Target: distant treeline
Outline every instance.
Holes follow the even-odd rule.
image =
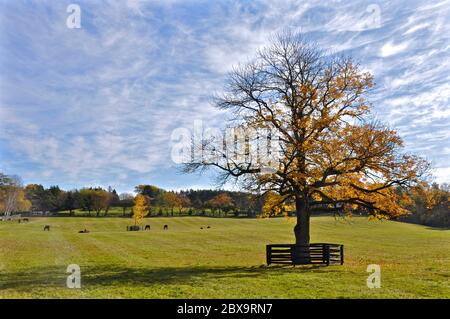
[[[403,205],[411,213],[399,219],[402,221],[436,227],[443,227],[450,228],[450,184],[445,184],[439,185],[435,183],[430,185],[426,183],[421,184],[406,190],[400,191],[401,195],[407,195],[400,197]]]
[[[195,190],[191,189],[178,191],[179,192],[167,191],[154,185],[140,185],[135,187],[135,192],[145,196],[149,199],[150,205],[150,212],[155,214],[162,215],[162,208],[169,209],[171,215],[180,214],[184,211],[191,215],[196,214],[205,215],[209,212],[216,216],[224,216],[229,214],[240,215],[245,215],[249,217],[254,217],[262,212],[264,201],[264,197],[257,196],[249,193],[223,190]]]
[[[68,212],[68,215],[75,215],[75,210],[81,210],[89,216],[108,216],[112,208],[121,208],[123,216],[130,215],[134,204],[135,195],[128,193],[119,194],[111,187],[105,189],[98,187],[88,187],[66,191],[57,186],[51,186],[47,188],[39,184],[29,184],[25,186],[21,186],[18,178],[14,177],[8,178],[4,175],[4,182],[0,186],[3,191],[4,196],[0,196],[0,212],[6,213],[23,212]],[[183,214],[194,215],[211,215],[219,217],[227,215],[241,215],[252,217],[262,213],[263,199],[248,193],[223,190],[202,190],[168,191],[153,185],[140,185],[135,187],[135,193],[143,195],[147,198],[148,216],[177,215]],[[6,208],[6,201],[14,202]],[[1,198],[6,199],[1,202]]]
[[[105,189],[97,187],[88,187],[71,190],[61,190],[58,185],[46,188],[39,184],[30,184],[23,186],[18,176],[10,176],[0,173],[0,214],[8,214],[20,212],[43,212],[62,213],[74,216],[76,211],[81,211],[88,216],[108,216],[114,207],[115,213],[119,209],[122,216],[129,216],[135,203],[135,195],[128,193],[119,194],[111,187]],[[269,209],[271,200],[276,194],[267,194],[260,196],[245,192],[221,190],[198,190],[168,191],[153,185],[137,185],[134,190],[136,194],[144,195],[147,202],[148,211],[147,216],[204,215],[219,217],[230,216],[239,216],[254,217],[258,215],[270,215]],[[409,188],[397,189],[399,203],[411,213],[398,219],[401,221],[422,224],[437,227],[450,227],[450,187],[447,183],[442,185],[422,183]],[[293,203],[287,201],[284,206],[280,208],[280,213],[294,215]],[[364,215],[364,210],[356,213]]]

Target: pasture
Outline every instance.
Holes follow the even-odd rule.
[[[270,219],[247,219],[192,217],[164,217],[146,218],[143,224],[151,224],[151,231],[128,232],[124,230],[132,221],[124,218],[51,217],[47,218],[31,218],[29,223],[0,222],[0,298],[450,298],[450,231],[409,224],[386,221],[370,221],[361,217],[343,220],[330,217],[314,217],[311,222],[312,242],[341,243],[345,245],[345,264],[341,266],[317,267],[265,267],[265,244],[293,243],[293,221],[282,218]],[[81,289],[66,288],[66,269],[69,264],[78,264],[81,268]],[[368,264],[381,265],[381,289],[369,289],[366,285]],[[44,232],[43,227],[50,224],[52,230]],[[79,234],[82,229],[88,229],[91,233]],[[169,230],[162,230],[165,224],[169,225]]]

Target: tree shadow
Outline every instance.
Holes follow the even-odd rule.
[[[131,286],[135,285],[146,286],[165,284],[187,284],[200,281],[235,279],[263,278],[269,275],[272,277],[295,273],[300,275],[303,272],[332,273],[340,270],[322,266],[298,266],[294,267],[290,266],[238,266],[216,267],[197,266],[177,267],[143,268],[134,268],[122,266],[110,265],[98,266],[92,267],[80,265],[81,271],[82,284],[84,287],[119,286]],[[70,273],[66,273],[66,268],[62,266],[54,266],[50,267],[30,268],[22,271],[12,272],[3,272],[0,278],[0,289],[26,290],[32,288],[49,288],[66,287],[66,280]]]
[[[450,227],[448,226],[426,226],[427,231],[428,230],[439,231],[446,231],[450,230]]]

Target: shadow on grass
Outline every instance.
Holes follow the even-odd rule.
[[[450,230],[450,227],[448,226],[426,226],[426,229],[436,231],[436,230],[439,231],[446,231]]]
[[[247,267],[242,266],[214,267],[197,266],[185,267],[141,268],[131,268],[112,265],[89,267],[84,267],[80,264],[81,270],[82,285],[85,287],[106,286],[147,286],[165,284],[186,284],[205,281],[250,278],[264,278],[278,276],[282,276],[294,273],[300,275],[304,272],[313,273],[326,273],[339,272],[340,270],[334,267],[314,266],[286,267],[274,266],[268,267],[263,265],[259,266]],[[5,272],[0,275],[0,289],[5,289],[26,290],[32,288],[62,288],[66,287],[66,281],[68,274],[63,266],[53,266],[44,268],[32,268],[16,272]]]

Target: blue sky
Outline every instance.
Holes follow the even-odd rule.
[[[376,118],[397,129],[405,141],[405,150],[425,155],[433,164],[436,181],[450,183],[450,1],[267,1],[158,1],[32,1],[0,0],[0,171],[21,176],[26,183],[58,184],[66,189],[89,185],[112,186],[121,191],[131,191],[136,184],[149,183],[170,189],[210,187],[212,183],[209,176],[181,175],[170,157],[172,145],[171,134],[175,128],[184,127],[192,130],[194,120],[202,120],[205,126],[223,127],[226,115],[213,108],[210,103],[210,95],[221,90],[226,73],[236,64],[250,59],[254,51],[265,44],[270,34],[286,28],[300,31],[323,48],[336,53],[350,54],[375,76],[376,88],[370,96]],[[81,8],[81,29],[70,29],[66,26],[67,6],[73,2]]]

